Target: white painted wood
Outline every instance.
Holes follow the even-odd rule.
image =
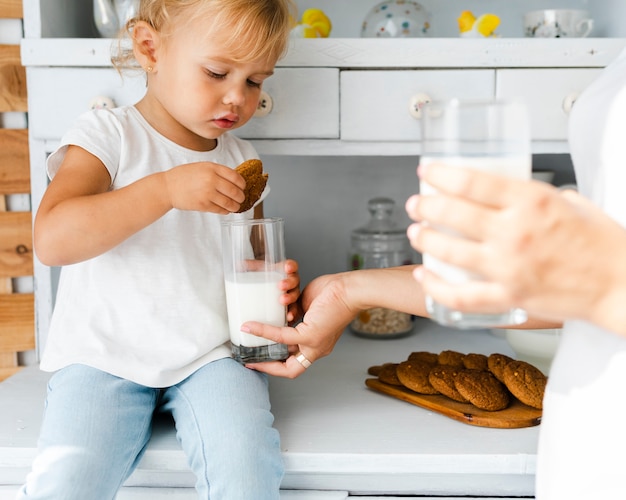
[[[145,81],[142,74],[120,74],[112,68],[29,67],[27,70],[31,137],[39,139],[59,139],[80,114],[89,110],[91,101],[98,96],[110,97],[117,105],[131,104],[138,101],[145,93]],[[304,68],[300,69],[278,69],[273,77],[268,80],[265,89],[273,97],[274,105],[271,113],[263,118],[254,118],[244,127],[237,131],[237,135],[248,138],[323,138],[337,139],[339,135],[339,70],[329,68]],[[291,89],[287,93],[278,89]]]
[[[403,70],[391,71],[374,70],[370,71],[343,71],[341,75],[341,139],[351,141],[402,141],[417,142],[420,136],[420,120],[413,118],[409,112],[411,98],[417,94],[426,94],[433,100],[444,100],[456,97],[465,99],[490,98],[495,95],[495,72],[491,70],[425,70],[407,71]]]
[[[145,488],[123,487],[115,499],[120,500],[198,500],[197,492],[192,488]],[[344,500],[348,498],[348,492],[316,491],[280,491],[280,500]],[[19,488],[16,486],[0,486],[0,500],[14,500]]]
[[[416,332],[410,337],[389,341],[362,339],[346,332],[331,355],[315,362],[305,375],[295,380],[270,379],[270,387],[275,424],[280,433],[286,472],[283,489],[348,491],[354,494],[520,496],[533,494],[538,428],[516,429],[492,429],[470,426],[371,391],[364,386],[368,366],[405,359],[413,350],[430,350],[436,352],[446,349],[470,352],[514,354],[504,339],[483,331],[459,331],[446,329],[426,320],[416,320]],[[36,442],[42,414],[47,376],[33,367],[29,367],[0,385],[0,484],[17,485],[23,481],[36,452]],[[164,488],[193,488],[195,481],[169,422],[162,419],[155,427],[154,434],[144,457],[125,486]]]
[[[616,57],[626,45],[626,38],[541,39],[512,38],[508,39],[467,39],[445,38],[421,39],[387,39],[329,38],[325,39],[302,39],[292,40],[286,57],[278,63],[278,67],[394,68],[485,68],[508,67],[603,67]],[[23,64],[27,66],[68,66],[109,67],[113,40],[93,38],[86,39],[52,38],[47,39],[27,38],[22,40],[21,51]]]
[[[46,68],[28,67],[27,72],[30,137],[37,139],[59,139],[70,127],[78,116],[90,109],[92,99],[99,96],[109,97],[118,105],[132,104],[140,99],[145,92],[145,81],[143,75],[121,75],[115,70],[111,68]]]
[[[296,69],[278,68],[273,76],[265,81],[263,88],[272,98],[273,106],[270,113],[263,117],[254,117],[240,129],[235,131],[236,135],[251,139],[275,138],[288,139],[300,138],[339,139],[339,70],[335,68],[300,68]]]
[[[513,98],[522,100],[528,106],[531,122],[531,132],[533,140],[560,140],[565,141],[567,137],[567,126],[569,115],[564,107],[565,98],[571,97],[575,99],[600,73],[600,69],[562,69],[501,69],[497,71],[496,95],[501,98]]]
[[[33,284],[35,295],[35,302],[36,350],[38,359],[46,343],[53,306],[53,296],[56,289],[53,285],[51,268],[42,264],[37,257],[36,251],[33,251]],[[33,138],[29,131],[29,146],[31,181],[31,209],[34,219],[44,192],[48,184],[45,168],[47,153],[44,143]]]
[[[23,6],[23,13],[24,17],[23,21],[24,29],[24,36],[27,38],[33,38],[37,39],[42,37],[41,31],[42,23],[40,5],[40,0],[22,0]],[[21,62],[25,65],[24,61]]]

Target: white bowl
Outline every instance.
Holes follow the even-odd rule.
[[[558,347],[561,335],[561,329],[541,329],[533,330],[511,329],[505,329],[505,335],[506,339],[516,354],[517,359],[528,362],[541,370],[544,374],[548,375],[550,370],[551,364]]]
[[[376,5],[371,9],[364,19],[361,32],[361,36],[367,38],[376,38],[378,37],[387,38],[427,37],[431,26],[430,21],[430,13],[424,9],[424,7],[415,1],[407,0],[387,0]]]

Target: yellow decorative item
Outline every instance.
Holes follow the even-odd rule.
[[[329,36],[332,28],[332,23],[322,10],[318,9],[308,9],[303,12],[301,20],[291,31],[291,36],[297,38],[325,38]]]
[[[499,17],[494,14],[487,13],[476,18],[471,11],[463,11],[458,19],[458,24],[461,37],[494,37],[498,36],[495,32],[500,23]]]

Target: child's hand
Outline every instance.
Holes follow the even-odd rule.
[[[284,292],[281,296],[281,303],[288,306],[287,320],[290,324],[300,319],[302,315],[302,311],[298,300],[300,296],[300,291],[299,287],[300,283],[300,279],[298,271],[298,265],[295,260],[287,259],[285,262],[285,270],[286,278],[281,281],[280,286]]]
[[[165,183],[165,196],[167,196],[172,207],[182,210],[192,210],[206,212],[211,212],[224,215],[238,210],[245,197],[243,190],[245,186],[245,181],[242,176],[229,167],[211,162],[198,162],[177,166],[164,173]]]

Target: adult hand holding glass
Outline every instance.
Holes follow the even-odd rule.
[[[383,307],[417,315],[425,316],[424,298],[419,285],[410,275],[415,267],[411,265],[392,268],[366,269],[321,276],[310,282],[304,289],[301,297],[302,307],[305,312],[302,322],[294,327],[276,327],[256,322],[243,323],[242,330],[280,343],[289,345],[292,355],[283,362],[269,362],[245,365],[248,367],[276,376],[294,378],[305,372],[306,368],[297,358],[300,352],[306,360],[313,362],[331,353],[340,336],[359,311],[373,307]]]
[[[489,312],[511,307],[521,307],[531,315],[548,320],[583,319],[626,335],[626,236],[626,231],[597,207],[574,191],[561,191],[545,183],[512,179],[484,172],[467,170],[438,164],[418,168],[420,179],[435,187],[437,192],[427,196],[413,196],[406,203],[407,214],[418,223],[410,226],[408,233],[412,245],[419,251],[430,254],[441,260],[484,276],[484,281],[450,284],[423,268],[416,270],[415,275],[427,294],[452,308],[468,311]],[[435,229],[442,226],[452,229],[458,234],[445,233]]]

